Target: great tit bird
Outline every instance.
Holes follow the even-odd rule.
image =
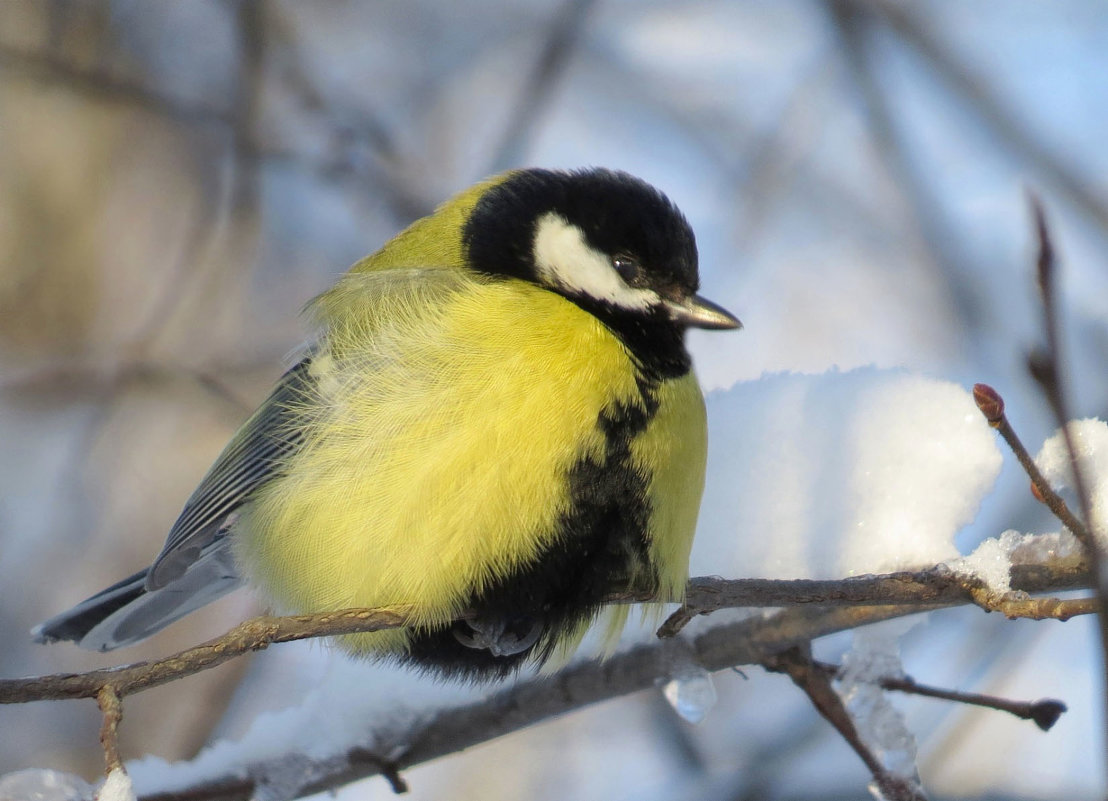
[[[317,332],[308,351],[236,434],[188,500],[153,565],[35,628],[38,641],[72,640],[84,647],[106,651],[135,642],[247,582],[280,610],[314,613],[353,607],[400,607],[410,615],[411,628],[343,637],[340,645],[357,654],[391,657],[449,678],[493,679],[574,648],[613,590],[649,588],[661,602],[682,599],[704,478],[706,447],[705,408],[684,341],[687,328],[732,329],[741,325],[730,313],[698,295],[698,259],[693,232],[680,211],[659,191],[629,174],[598,169],[569,172],[528,169],[502,174],[459,194],[361,261],[307,307]]]

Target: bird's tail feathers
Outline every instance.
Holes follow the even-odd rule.
[[[164,587],[151,591],[144,587],[148,570],[140,571],[37,626],[31,632],[36,642],[45,643],[67,640],[89,650],[109,651],[139,642],[186,615],[241,586],[244,582],[235,569],[230,544],[223,536],[219,536],[205,547],[197,560],[190,565],[184,574]]]

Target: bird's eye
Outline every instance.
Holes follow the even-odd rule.
[[[634,285],[638,283],[642,276],[642,269],[637,260],[630,256],[625,254],[620,254],[612,257],[612,265],[623,281],[629,285]]]

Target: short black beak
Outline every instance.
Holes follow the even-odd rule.
[[[665,300],[665,306],[673,321],[685,326],[717,330],[742,329],[741,321],[722,307],[698,295],[694,295],[680,300]]]

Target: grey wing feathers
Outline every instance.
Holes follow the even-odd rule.
[[[296,426],[294,415],[310,388],[309,356],[287,372],[270,396],[243,426],[217,460],[189,499],[170,532],[162,550],[149,569],[145,578],[145,588],[150,591],[157,590],[179,580],[201,556],[204,550],[221,532],[231,514],[261,486],[278,475],[283,458],[296,450],[302,438],[302,430]]]
[[[310,356],[288,371],[263,405],[242,427],[191,496],[170,533],[166,545],[152,566],[97,594],[35,628],[32,633],[39,643],[70,639],[85,648],[104,651],[136,643],[182,617],[241,586],[244,582],[236,568],[231,540],[234,511],[250,499],[252,492],[279,474],[283,458],[296,450],[303,436],[296,411],[311,388]]]
[[[305,409],[319,390],[311,369],[312,353],[286,373],[268,398],[229,443],[185,505],[153,565],[40,625],[33,632],[38,641],[74,640],[82,647],[107,650],[139,641],[181,617],[240,586],[244,582],[237,572],[232,544],[234,515],[265,484],[280,475],[289,456],[302,448],[306,430]],[[369,273],[348,273],[332,291],[316,302],[324,304],[337,291],[342,302],[362,309],[373,304],[434,306],[437,298],[461,288],[468,279],[452,270],[411,268]],[[317,315],[321,321],[334,313],[325,309]]]
[[[225,531],[216,535],[202,550],[183,576],[166,587],[151,591],[144,588],[149,570],[144,570],[106,589],[75,607],[37,626],[32,632],[33,639],[42,643],[70,640],[87,649],[106,651],[133,644],[144,639],[184,616],[234,590],[244,583],[235,570],[232,552]]]

